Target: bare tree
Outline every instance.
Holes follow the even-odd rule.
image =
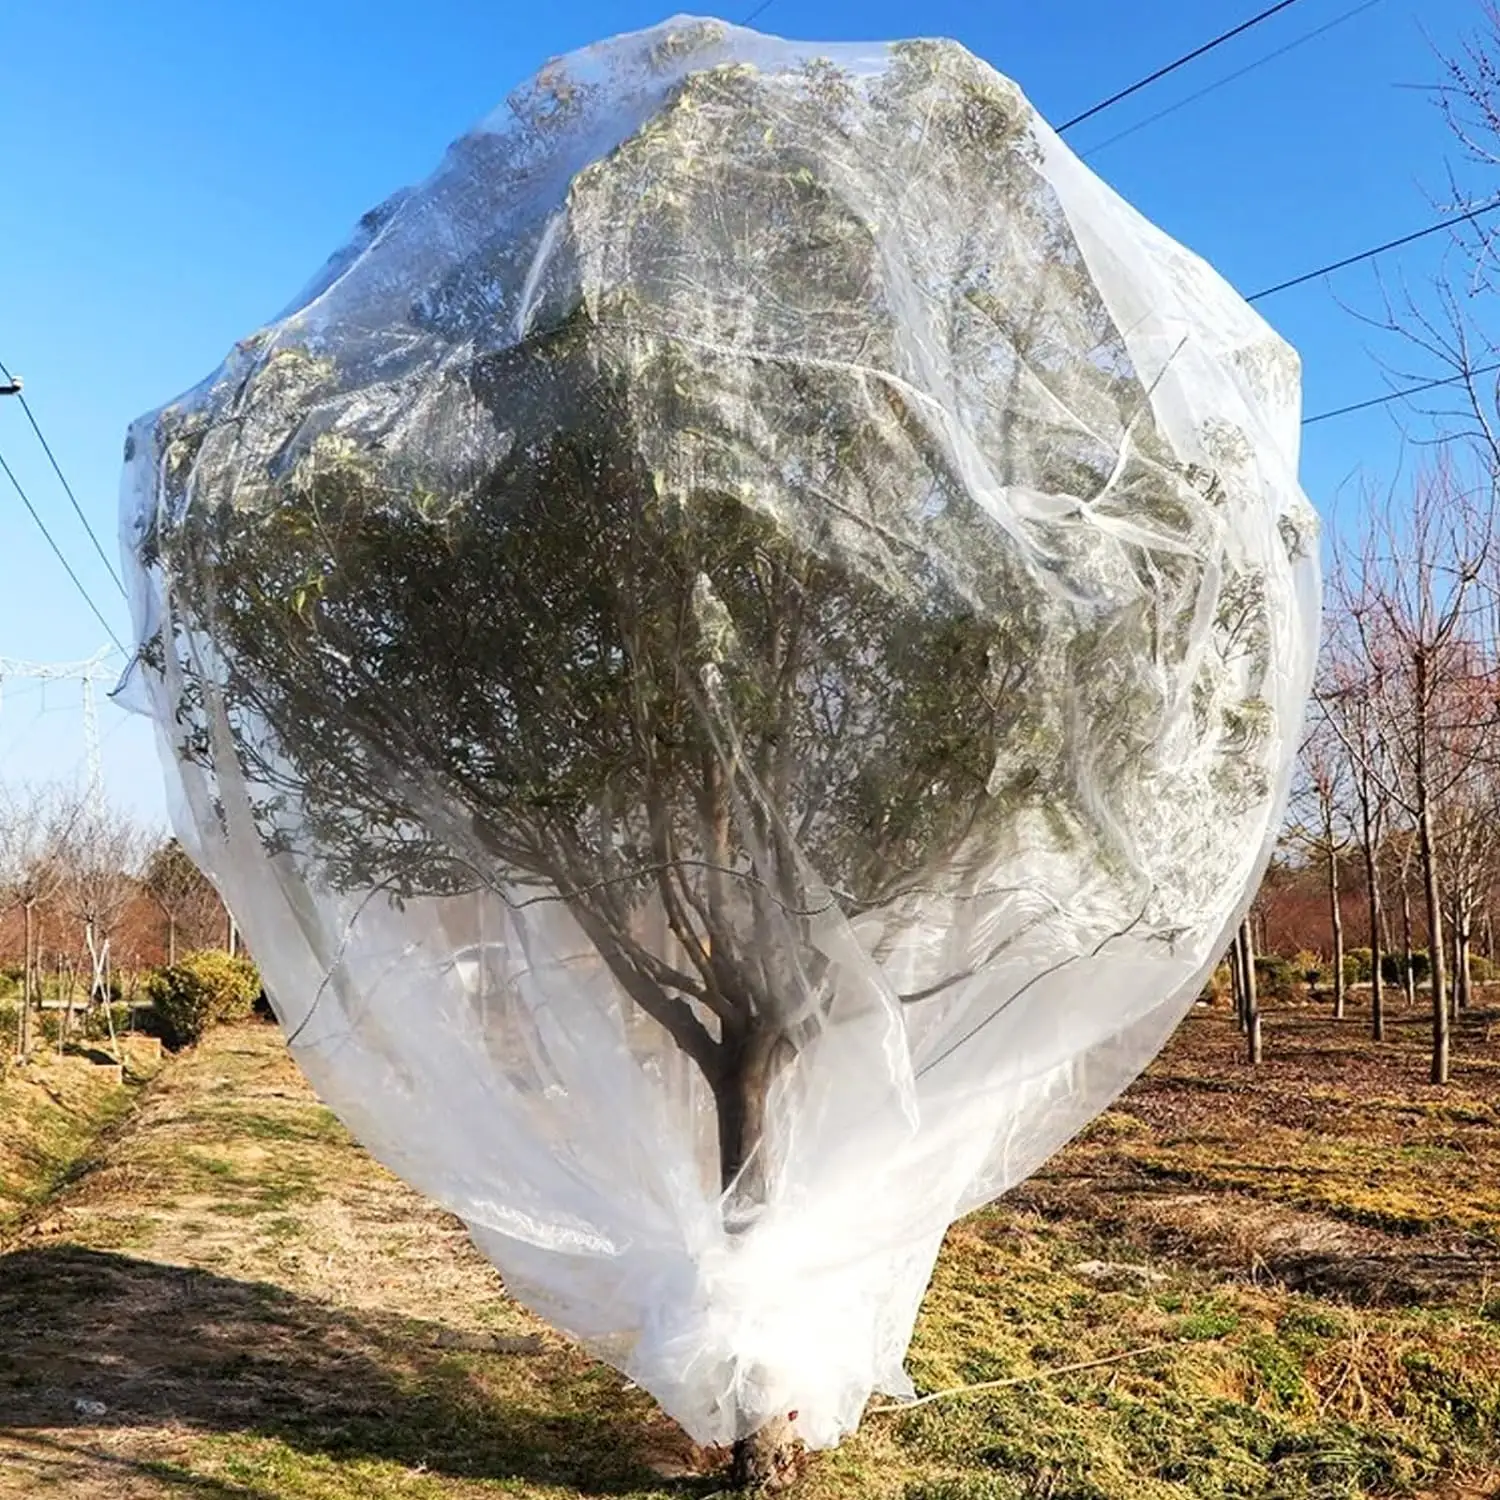
[[[25,1059],[32,1047],[32,1014],[41,1001],[41,965],[38,941],[38,911],[59,893],[68,870],[65,851],[79,818],[81,803],[57,787],[0,788],[0,904],[9,904],[22,911],[24,930],[23,977],[17,1040],[18,1054]]]
[[[130,901],[140,893],[145,841],[140,827],[123,811],[93,804],[77,819],[65,848],[64,902],[71,917],[79,924],[90,969],[88,1004],[102,1003],[108,1010],[111,940]],[[66,1022],[71,1024],[71,1001]]]
[[[1493,707],[1482,707],[1476,719],[1475,679],[1480,669],[1472,638],[1487,616],[1486,597],[1492,581],[1495,490],[1488,473],[1466,483],[1454,452],[1441,450],[1435,463],[1417,477],[1409,495],[1392,492],[1369,506],[1369,525],[1356,553],[1345,552],[1348,625],[1365,661],[1378,668],[1369,678],[1372,706],[1378,710],[1389,753],[1379,769],[1391,797],[1413,821],[1422,875],[1429,937],[1433,1018],[1431,1081],[1444,1084],[1449,1074],[1449,1026],[1442,881],[1439,847],[1441,811],[1472,769],[1465,748],[1483,718],[1493,717]]]
[[[1414,830],[1408,826],[1401,828],[1395,862],[1395,874],[1400,895],[1402,932],[1401,939],[1402,962],[1401,981],[1406,1003],[1409,1008],[1415,1008],[1417,1001],[1417,976],[1412,899],[1412,881],[1418,846]]]
[[[1383,661],[1372,661],[1360,649],[1358,634],[1351,626],[1345,576],[1336,570],[1331,591],[1333,600],[1316,708],[1348,764],[1354,836],[1362,855],[1366,880],[1371,978],[1371,1032],[1377,1042],[1385,1039],[1384,971],[1383,966],[1385,943],[1381,860],[1391,813],[1389,754],[1381,719]],[[1410,965],[1409,901],[1406,910],[1407,960]]]
[[[1471,955],[1475,922],[1493,878],[1500,827],[1500,795],[1497,790],[1491,749],[1472,742],[1479,736],[1469,736],[1446,749],[1461,762],[1462,770],[1442,810],[1438,846],[1448,904],[1447,916],[1453,971],[1450,999],[1450,1016],[1468,1008],[1473,998]]]
[[[1324,868],[1329,905],[1332,946],[1333,1013],[1336,1021],[1345,1018],[1346,988],[1344,969],[1344,939],[1340,882],[1340,859],[1355,839],[1350,810],[1353,777],[1351,762],[1340,737],[1325,713],[1312,715],[1303,745],[1289,831],[1296,843]],[[1320,692],[1320,699],[1328,696],[1326,685]]]

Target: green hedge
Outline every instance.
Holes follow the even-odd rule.
[[[161,970],[148,982],[147,989],[164,1044],[174,1049],[194,1044],[213,1026],[248,1018],[262,989],[257,967],[245,958],[233,957],[219,950],[205,950],[185,955],[176,965]]]

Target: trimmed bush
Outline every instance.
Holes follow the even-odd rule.
[[[1488,984],[1494,982],[1496,978],[1496,965],[1481,955],[1470,954],[1470,972],[1472,981],[1476,984]]]
[[[1346,949],[1344,959],[1345,984],[1370,983],[1373,977],[1373,959],[1372,950],[1366,946]]]
[[[185,955],[177,964],[157,972],[146,986],[164,1043],[174,1049],[196,1044],[210,1027],[249,1018],[261,990],[260,975],[251,961],[216,950],[204,950]]]

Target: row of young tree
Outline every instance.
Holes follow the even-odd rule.
[[[1344,873],[1355,865],[1364,908],[1361,937],[1370,951],[1370,1025],[1375,1040],[1385,1039],[1391,972],[1398,974],[1408,1003],[1416,1002],[1417,942],[1426,950],[1432,1020],[1431,1080],[1449,1080],[1451,1023],[1474,1000],[1474,944],[1500,882],[1500,553],[1495,475],[1500,473],[1500,449],[1491,471],[1473,461],[1473,448],[1444,447],[1409,488],[1364,498],[1358,525],[1331,538],[1324,647],[1286,840],[1325,878],[1335,1015],[1344,1014],[1347,984]]]
[[[33,1048],[45,993],[64,1000],[66,1025],[72,1021],[75,1002],[86,1008],[105,1004],[119,988],[117,971],[133,974],[155,965],[175,963],[180,950],[234,941],[232,925],[213,888],[174,840],[143,828],[123,812],[64,785],[17,787],[0,784],[0,1000],[15,1000],[15,1026],[12,1035],[0,1038],[0,1047],[27,1057]]]
[[[1363,318],[1386,347],[1401,351],[1387,367],[1393,385],[1422,393],[1407,404],[1409,450],[1423,455],[1414,476],[1381,492],[1366,488],[1352,518],[1330,518],[1324,647],[1288,832],[1293,860],[1321,871],[1325,882],[1335,1010],[1344,1011],[1346,922],[1340,884],[1357,885],[1362,909],[1355,923],[1370,949],[1370,1026],[1383,1040],[1394,973],[1408,1003],[1417,1002],[1414,946],[1427,952],[1432,1023],[1431,1079],[1448,1081],[1452,1021],[1475,997],[1473,946],[1482,928],[1490,943],[1492,896],[1500,891],[1500,478],[1500,326],[1494,294],[1500,269],[1500,245],[1486,216],[1496,202],[1500,159],[1500,6],[1486,4],[1477,30],[1441,62],[1444,75],[1432,94],[1455,144],[1442,205],[1454,225],[1440,273],[1429,279],[1380,284],[1379,313]]]

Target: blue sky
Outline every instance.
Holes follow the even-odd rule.
[[[174,0],[55,0],[0,10],[0,359],[25,377],[27,393],[86,510],[113,557],[120,449],[127,421],[192,385],[301,286],[371,205],[432,169],[445,146],[549,56],[672,13],[631,0],[556,0],[547,6],[432,0],[420,7],[369,0],[265,0],[236,6]],[[1380,0],[1245,76],[1110,144],[1110,138],[1354,9],[1359,0],[1300,0],[1282,14],[1068,136],[1110,183],[1247,292],[1429,222],[1456,153],[1427,92],[1440,73],[1437,58],[1483,19],[1474,0]],[[1064,119],[1263,7],[1264,0],[1051,0],[931,0],[918,10],[886,0],[770,0],[758,28],[812,41],[952,35],[1018,82],[1050,120]],[[90,656],[106,638],[0,479],[0,656],[55,661]],[[1322,411],[1384,390],[1377,339],[1339,302],[1374,311],[1376,282],[1366,267],[1291,292],[1262,304],[1264,313],[1303,352],[1307,411]],[[78,689],[5,683],[0,708],[0,778],[69,775],[82,764]],[[0,402],[0,450],[19,474],[122,640],[126,612],[12,402]],[[1399,458],[1392,415],[1380,411],[1308,428],[1303,483],[1324,511],[1357,469],[1388,478]],[[159,776],[147,727],[105,703],[100,712],[110,790],[146,818],[162,818]],[[1441,235],[1384,264],[1419,286],[1443,258]]]

